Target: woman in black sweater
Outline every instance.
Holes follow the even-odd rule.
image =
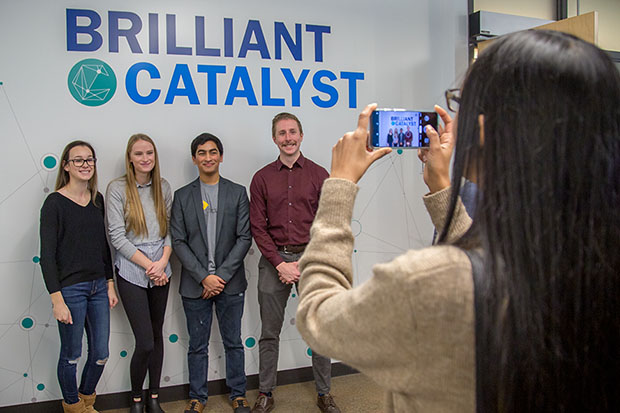
[[[54,316],[58,322],[61,345],[57,373],[63,399],[62,405],[65,412],[80,413],[94,411],[95,389],[109,355],[108,348],[110,317],[109,309],[114,307],[118,301],[114,286],[111,259],[105,231],[103,197],[97,190],[96,160],[94,149],[87,142],[75,141],[68,144],[63,151],[54,192],[47,197],[41,210],[40,226],[41,248],[41,267],[45,283],[51,298]],[[81,355],[83,331],[86,330],[88,345],[88,358],[83,370],[79,389],[76,378],[77,364]]]

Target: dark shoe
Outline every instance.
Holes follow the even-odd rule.
[[[232,406],[234,413],[250,413],[251,411],[249,404],[246,398],[244,397],[238,397],[232,400]]]
[[[134,401],[132,397],[132,399],[129,413],[143,413],[144,411],[145,404],[143,400],[138,401]]]
[[[147,399],[145,407],[145,411],[148,413],[165,413],[165,412],[160,406],[158,397],[153,398],[149,395]]]
[[[322,396],[317,396],[317,405],[321,411],[321,412],[326,413],[341,413],[340,409],[339,409],[334,400],[331,394],[326,394]]]
[[[273,397],[270,397],[264,394],[259,394],[254,406],[251,411],[253,413],[267,413],[273,410],[275,402]]]
[[[191,399],[188,403],[185,408],[184,413],[202,413],[203,410],[205,406],[196,399]]]

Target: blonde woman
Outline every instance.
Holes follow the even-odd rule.
[[[171,243],[169,232],[169,220],[172,197],[170,185],[165,179],[161,178],[157,151],[153,140],[145,134],[135,134],[129,138],[125,155],[126,174],[110,183],[106,195],[108,230],[111,243],[115,250],[115,266],[119,292],[135,338],[135,350],[130,363],[130,373],[132,393],[131,413],[142,413],[146,407],[146,412],[157,413],[163,412],[159,404],[158,395],[163,358],[163,344],[162,329],[169,288]],[[142,398],[142,387],[148,370],[149,376],[149,396],[145,402]]]
[[[94,149],[88,142],[75,141],[68,144],[63,151],[54,192],[49,195],[42,206],[40,220],[41,258],[40,263],[45,283],[51,298],[54,316],[58,322],[61,346],[57,370],[58,378],[63,398],[62,404],[64,412],[73,413],[93,412],[96,387],[109,355],[108,345],[110,328],[109,308],[114,307],[118,301],[114,287],[111,259],[105,231],[103,197],[97,190],[96,158]],[[83,369],[79,389],[76,380],[77,364],[82,352],[82,338],[86,329],[88,348],[88,357]]]

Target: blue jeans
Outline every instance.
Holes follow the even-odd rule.
[[[110,329],[110,318],[106,279],[102,277],[96,280],[78,283],[61,289],[62,296],[71,313],[73,324],[58,323],[61,344],[57,372],[59,382],[65,403],[71,404],[79,402],[77,380],[77,364],[82,352],[82,343],[83,331],[86,330],[88,349],[88,357],[83,369],[79,392],[86,395],[93,394],[109,355],[108,344]]]
[[[245,358],[244,349],[241,338],[241,320],[243,313],[244,299],[245,293],[230,295],[223,292],[210,299],[194,299],[183,297],[183,305],[186,317],[189,336],[188,363],[190,389],[189,394],[190,399],[196,399],[205,404],[208,397],[208,350],[212,321],[213,306],[215,306],[220,332],[225,350],[226,366],[226,384],[231,389],[230,398],[244,397],[246,392]]]

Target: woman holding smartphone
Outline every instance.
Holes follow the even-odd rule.
[[[126,174],[110,183],[106,195],[108,229],[111,242],[115,250],[115,264],[119,292],[135,338],[135,350],[130,363],[130,372],[132,391],[131,413],[141,413],[145,410],[151,413],[163,412],[159,404],[158,393],[163,360],[163,341],[162,330],[167,301],[171,271],[169,260],[172,251],[169,230],[169,220],[172,201],[172,192],[169,183],[161,177],[157,151],[153,140],[145,134],[136,134],[130,137],[125,154]],[[142,387],[148,370],[149,376],[149,396],[145,403],[142,398]]]
[[[54,192],[47,197],[42,207],[40,221],[41,255],[40,263],[45,283],[51,298],[54,316],[58,322],[61,346],[57,372],[63,398],[62,405],[65,412],[70,413],[94,412],[95,390],[109,355],[108,346],[110,327],[109,309],[114,307],[118,301],[114,287],[110,253],[106,238],[103,197],[97,190],[96,158],[94,149],[88,142],[75,141],[68,144],[63,151]],[[79,387],[76,378],[77,366],[82,350],[82,338],[86,329],[88,348],[88,358],[84,366]]]
[[[569,34],[533,29],[495,39],[472,65],[460,91],[446,90],[447,109],[458,112],[457,122],[441,107],[435,107],[445,126],[437,131],[426,125],[430,146],[418,153],[425,165],[423,178],[430,191],[422,198],[439,233],[439,245],[406,252],[390,262],[374,265],[371,279],[352,287],[354,237],[350,228],[358,181],[373,162],[391,151],[387,148],[366,150],[368,118],[377,105],[368,105],[359,117],[357,129],[344,135],[333,148],[331,176],[323,185],[319,207],[311,231],[311,239],[299,264],[301,272],[297,327],[310,348],[352,366],[386,389],[387,412],[618,412],[620,397],[618,390],[620,333],[620,213],[620,74],[605,52]],[[465,177],[476,184],[475,209],[471,220],[459,198]]]

